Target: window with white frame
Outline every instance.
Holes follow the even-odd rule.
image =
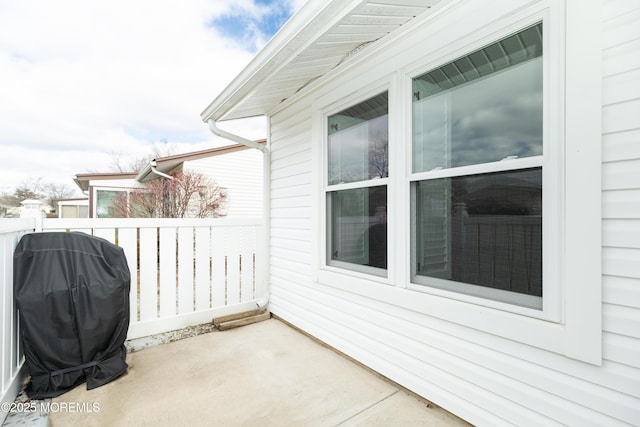
[[[385,45],[371,62],[354,63],[333,88],[314,101],[314,134],[318,141],[313,146],[315,158],[325,157],[324,162],[313,162],[319,216],[315,233],[316,281],[325,285],[430,316],[594,364],[602,361],[600,199],[601,129],[601,57],[583,46],[598,46],[600,39],[598,8],[583,8],[580,4],[541,0],[517,11],[509,1],[490,11],[473,7],[473,2],[459,2],[449,16],[442,16],[442,26],[414,28],[423,38],[395,40],[399,47],[392,55]],[[345,101],[344,93],[377,93],[381,87],[388,87],[391,140],[388,177],[376,178],[364,167],[367,149],[337,151],[341,129],[339,111],[358,102]],[[346,238],[335,229],[348,219],[376,216],[369,188],[382,187],[389,207],[390,235],[387,270],[368,265],[366,239],[354,244],[350,256]],[[478,27],[460,38],[455,22],[467,19]],[[381,275],[384,279],[368,278],[353,271]]]
[[[127,191],[109,190],[96,190],[96,218],[113,218],[119,216],[113,209],[113,204],[115,200],[119,197],[126,197]]]
[[[388,161],[388,94],[385,92],[331,115],[327,119],[327,164],[325,188],[327,212],[327,264],[356,271],[385,276],[387,267],[387,188],[389,172]]]
[[[542,22],[528,27],[413,78],[413,116],[411,192],[411,276],[414,283],[537,309],[542,309],[543,225],[543,177],[545,161],[543,150],[543,53]]]

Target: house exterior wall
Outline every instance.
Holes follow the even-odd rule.
[[[224,215],[232,217],[259,217],[263,215],[262,195],[263,191],[263,180],[262,153],[254,149],[248,149],[197,160],[186,161],[183,166],[185,170],[195,171],[210,177],[219,186],[227,190],[227,200]]]
[[[396,283],[381,285],[363,277],[333,275],[327,282],[319,268],[323,248],[321,230],[324,219],[316,171],[323,163],[315,110],[325,93],[345,87],[345,82],[353,81],[355,87],[397,72],[394,67],[406,65],[415,51],[428,48],[428,40],[421,40],[422,29],[412,26],[412,32],[368,61],[316,84],[309,92],[288,102],[270,116],[271,174],[271,230],[270,255],[271,311],[373,369],[476,425],[640,425],[640,173],[640,80],[640,6],[636,1],[603,1],[601,46],[590,54],[602,57],[602,280],[601,359],[587,362],[533,343],[448,320],[444,315],[407,303],[408,291]],[[536,2],[530,0],[486,4],[486,10],[512,8],[514,14]],[[449,23],[446,10],[428,24],[439,28],[462,26],[468,22]],[[400,271],[408,262],[395,260]]]

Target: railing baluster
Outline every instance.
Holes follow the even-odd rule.
[[[139,239],[140,290],[140,321],[155,319],[158,315],[158,266],[157,261],[158,253],[157,248],[158,243],[157,228],[140,228]]]
[[[226,233],[226,228],[222,227],[212,227],[211,234],[212,262],[212,308],[219,307],[226,305],[226,286],[225,265],[226,245],[225,237]]]
[[[195,310],[204,310],[210,308],[209,296],[210,294],[210,268],[209,264],[210,256],[210,227],[202,227],[195,228],[195,280]]]
[[[160,317],[169,317],[174,316],[178,313],[177,306],[177,259],[176,255],[177,245],[177,231],[175,227],[160,227],[159,259]]]
[[[194,312],[193,296],[194,272],[193,227],[180,227],[178,230],[178,280],[179,314],[186,313]]]

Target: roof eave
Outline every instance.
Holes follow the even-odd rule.
[[[141,182],[145,181],[148,176],[152,173],[151,164],[152,163],[147,163],[147,165],[140,171],[136,177],[135,176],[136,181]]]
[[[200,115],[204,123],[211,119],[215,121],[230,119],[229,115],[232,109],[245,98],[259,85],[261,79],[254,78],[263,72],[268,76],[272,75],[285,65],[301,50],[313,42],[318,35],[318,28],[328,28],[362,0],[355,0],[347,1],[341,0],[309,0],[280,30],[240,73],[209,105]]]
[[[83,191],[88,191],[89,187],[90,180],[99,180],[122,179],[130,179],[135,178],[136,175],[135,172],[108,172],[106,173],[88,173],[76,174],[73,179],[77,186]]]

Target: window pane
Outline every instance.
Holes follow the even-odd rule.
[[[535,296],[542,297],[542,168],[420,181],[414,184],[414,204],[415,220],[411,234],[416,236],[414,268],[417,275],[432,277]]]
[[[420,172],[497,161],[509,158],[538,156],[542,154],[543,99],[542,64],[542,25],[538,24],[414,79],[413,88],[413,172]]]
[[[330,260],[387,269],[387,191],[386,186],[337,191],[328,193],[330,252],[328,258]]]
[[[113,208],[113,204],[115,203],[116,199],[119,194],[126,195],[126,192],[114,191],[99,190],[96,192],[97,196],[96,211],[98,218],[113,218],[118,216]]]
[[[78,207],[73,205],[64,205],[62,206],[61,207],[61,218],[77,218],[78,216]]]
[[[330,185],[335,184],[367,180],[388,177],[388,97],[386,92],[382,94],[328,117],[328,148],[329,160],[328,181]]]

